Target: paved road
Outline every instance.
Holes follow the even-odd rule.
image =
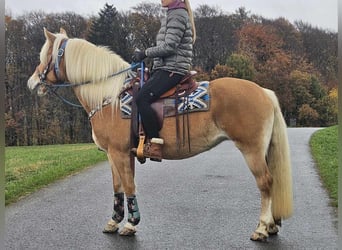
[[[90,169],[49,186],[7,207],[5,212],[7,232],[6,249],[50,249],[222,249],[337,249],[337,217],[335,212],[329,205],[329,199],[321,184],[309,152],[308,141],[311,135],[316,129],[296,129],[289,129],[292,156],[294,189],[294,216],[284,222],[279,234],[268,239],[266,243],[253,242],[248,239],[257,224],[259,212],[259,195],[254,179],[246,166],[240,153],[230,142],[225,142],[210,151],[189,159],[180,161],[164,161],[160,164],[148,162],[143,165],[137,164],[136,179],[138,187],[138,200],[142,217],[135,237],[122,237],[116,234],[110,235],[102,233],[102,228],[110,217],[112,210],[112,196],[110,171],[108,163],[101,163]]]

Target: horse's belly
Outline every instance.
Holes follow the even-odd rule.
[[[189,145],[187,136],[183,139],[181,135],[179,142],[173,138],[169,140],[164,140],[163,154],[163,158],[168,159],[181,159],[188,158],[209,150],[225,140],[229,140],[229,137],[225,133],[220,131],[216,131],[216,133],[206,133],[201,135],[191,136]]]

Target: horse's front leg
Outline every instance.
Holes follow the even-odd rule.
[[[140,214],[136,196],[135,195],[135,186],[133,173],[130,167],[129,157],[127,157],[127,154],[120,154],[108,154],[108,159],[111,164],[112,168],[113,185],[114,193],[114,202],[112,218],[108,222],[103,231],[103,232],[108,233],[114,233],[118,231],[120,222],[124,219],[124,192],[126,195],[128,215],[128,221],[120,232],[120,235],[126,235],[124,236],[134,235],[136,232],[136,226],[140,221]]]
[[[127,197],[128,217],[128,221],[120,232],[120,235],[126,236],[130,236],[135,234],[137,230],[136,231],[136,226],[140,221],[140,214],[138,205],[137,200],[135,195],[133,195]]]
[[[104,233],[115,233],[118,231],[120,222],[124,219],[124,194],[119,173],[116,168],[109,154],[108,155],[108,159],[110,163],[111,167],[112,175],[112,179],[114,194],[113,208],[113,212],[111,218],[108,222],[103,230]]]

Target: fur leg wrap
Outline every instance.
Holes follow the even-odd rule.
[[[124,193],[115,193],[114,196],[114,203],[112,219],[116,222],[119,223],[124,219]]]
[[[140,221],[140,214],[137,201],[135,194],[134,196],[128,197],[127,197],[128,215],[128,222],[132,224],[133,226],[137,225]]]

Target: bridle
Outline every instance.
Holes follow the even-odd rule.
[[[49,70],[51,62],[52,62],[52,56],[51,56],[48,63],[47,64],[42,73],[38,73],[38,74],[40,81],[39,85],[44,84],[46,84],[46,76]]]
[[[40,83],[39,84],[46,86],[50,86],[52,85],[47,82],[47,75],[52,71],[53,71],[56,81],[54,81],[48,80],[52,82],[53,83],[61,82],[65,81],[61,79],[60,72],[60,64],[63,58],[68,39],[63,39],[58,50],[57,56],[53,65],[53,68],[52,66],[52,62],[53,62],[52,58],[52,54],[51,54],[47,64],[44,69],[42,73],[38,73],[39,79],[40,79]]]
[[[63,97],[57,93],[58,88],[63,87],[75,87],[90,84],[94,81],[88,81],[80,83],[69,83],[67,77],[65,73],[65,79],[61,79],[61,63],[63,59],[68,39],[63,39],[60,44],[56,58],[54,62],[51,53],[49,60],[41,74],[38,71],[38,76],[40,81],[37,86],[44,86],[47,90],[48,93],[52,93],[61,100],[65,103],[72,106],[82,108],[82,106],[71,102],[67,100]],[[108,75],[108,78],[114,77],[127,71],[132,70],[138,67],[142,63],[132,63],[130,67],[115,73]],[[54,76],[55,80],[46,79],[50,72],[52,72]]]

